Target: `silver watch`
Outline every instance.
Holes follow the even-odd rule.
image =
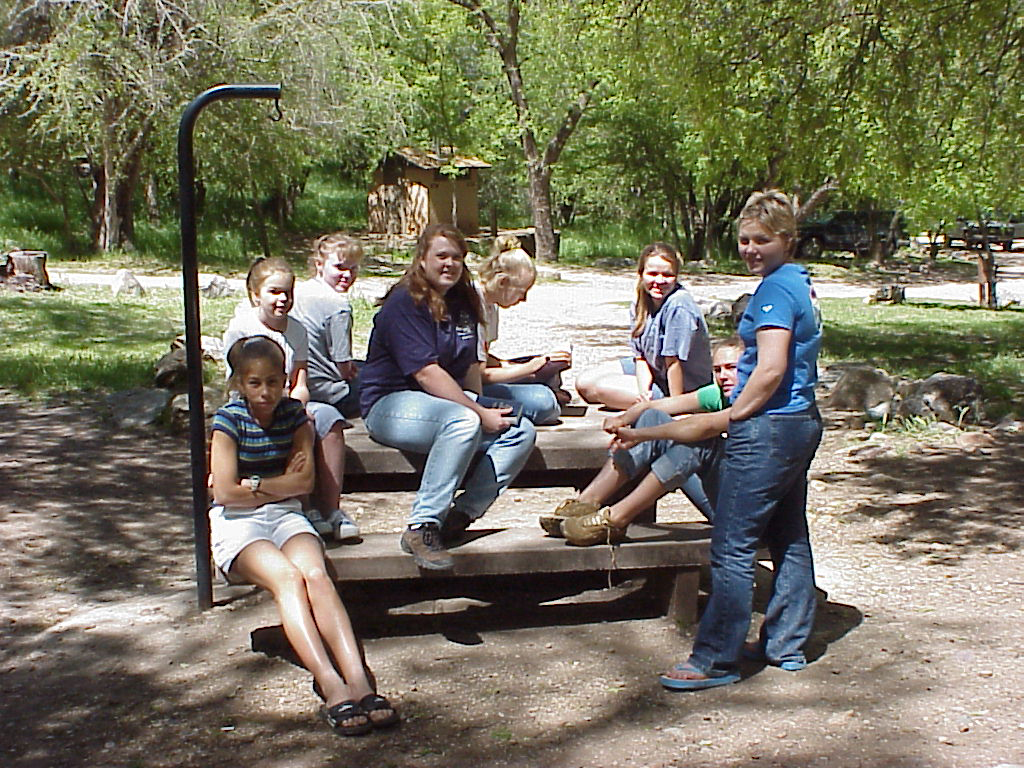
[[[262,481],[261,476],[253,474],[255,475],[250,476],[249,480],[251,492],[255,494],[258,490]]]

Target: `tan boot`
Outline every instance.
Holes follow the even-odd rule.
[[[599,503],[582,501],[577,498],[563,500],[552,513],[539,516],[539,523],[542,528],[550,537],[562,537],[561,525],[564,520],[570,517],[576,517],[591,514],[599,510]]]
[[[596,512],[588,515],[565,518],[562,523],[562,533],[568,544],[575,546],[591,546],[601,544],[618,544],[626,538],[626,529],[615,526],[611,521],[611,509],[605,506]]]

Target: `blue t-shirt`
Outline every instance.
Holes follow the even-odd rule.
[[[652,370],[655,382],[667,396],[669,392],[665,356],[677,357],[683,364],[684,370],[683,392],[689,392],[712,382],[712,367],[708,329],[703,314],[690,294],[680,283],[672,292],[665,300],[657,312],[649,317],[640,335],[631,338],[631,347],[635,356],[643,358]],[[635,312],[635,305],[631,312],[631,325]]]
[[[787,369],[777,389],[757,413],[793,413],[805,410],[815,403],[814,388],[817,382],[817,359],[821,341],[822,326],[820,308],[807,270],[798,264],[786,263],[764,277],[750,300],[737,328],[745,347],[737,366],[738,380],[731,398],[734,402],[757,364],[756,331],[762,328],[782,328],[792,332]]]
[[[477,322],[467,302],[451,290],[446,295],[448,317],[439,323],[434,320],[426,304],[420,305],[415,303],[405,286],[398,286],[391,293],[374,318],[368,348],[367,359],[360,376],[361,382],[360,405],[364,418],[378,399],[393,392],[407,390],[422,390],[412,374],[435,362],[457,381],[461,383],[470,367],[478,363],[477,348]]]
[[[239,477],[255,474],[268,477],[284,474],[291,451],[295,432],[309,420],[302,402],[289,397],[283,397],[275,409],[271,425],[266,428],[262,427],[251,414],[245,401],[235,397],[219,409],[213,417],[212,432],[221,431],[230,437],[237,445]]]

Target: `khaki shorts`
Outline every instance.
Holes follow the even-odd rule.
[[[211,531],[211,546],[214,562],[226,581],[231,581],[230,570],[236,557],[248,545],[261,540],[269,541],[280,549],[291,538],[304,532],[320,539],[315,530],[302,512],[301,504],[296,498],[278,502],[272,502],[253,508],[213,506],[209,512]]]

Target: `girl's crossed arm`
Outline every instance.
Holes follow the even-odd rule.
[[[312,491],[314,478],[313,445],[313,426],[307,421],[294,435],[292,449],[284,474],[262,479],[257,490],[253,492],[249,478],[239,478],[237,444],[225,432],[215,431],[212,436],[211,459],[214,499],[215,503],[230,507],[253,507],[306,494]]]

